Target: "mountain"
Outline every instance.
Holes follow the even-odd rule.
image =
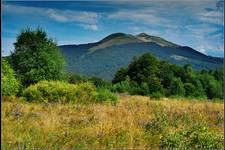
[[[122,33],[115,33],[106,37],[98,42],[85,44],[75,45],[63,45],[59,46],[66,60],[67,64],[67,68],[69,72],[73,72],[84,75],[100,77],[109,80],[111,80],[118,69],[123,66],[126,66],[130,63],[134,56],[139,56],[147,52],[151,53],[160,59],[166,60],[172,63],[180,65],[191,64],[193,68],[198,70],[205,69],[210,69],[219,68],[223,66],[223,58],[212,57],[201,53],[189,47],[185,46],[181,46],[156,36],[152,36],[145,33],[134,35]]]

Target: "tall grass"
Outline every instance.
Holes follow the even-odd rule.
[[[158,100],[151,100],[147,97],[137,96],[125,96],[119,96],[119,101],[115,106],[108,103],[95,103],[91,105],[48,103],[40,103],[26,102],[21,100],[9,98],[4,98],[2,105],[2,149],[9,149],[13,148],[20,149],[30,149],[35,148],[46,149],[57,149],[94,148],[103,148],[107,149],[112,148],[167,148],[171,147],[178,148],[219,148],[223,149],[224,130],[224,105],[221,103],[215,103],[203,101],[177,100],[162,99]]]

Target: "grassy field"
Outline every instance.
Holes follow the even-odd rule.
[[[92,148],[165,148],[171,147],[182,148],[214,148],[223,149],[224,145],[223,141],[224,137],[224,104],[220,103],[189,100],[171,100],[167,99],[155,100],[151,100],[147,97],[137,96],[119,96],[119,101],[116,105],[106,104],[76,105],[54,103],[56,104],[30,103],[21,100],[9,98],[4,98],[2,104],[2,149],[9,149],[14,148],[19,149],[31,149],[35,148],[46,149],[69,149]]]

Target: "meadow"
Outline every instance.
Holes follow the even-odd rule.
[[[156,149],[172,147],[182,149],[192,148],[209,149],[224,149],[224,104],[221,102],[216,102],[181,99],[173,99],[163,98],[156,100],[143,96],[132,96],[124,94],[119,94],[117,103],[113,105],[107,102],[86,104],[52,103],[29,102],[20,98],[12,97],[3,97],[1,113],[2,113],[2,142],[1,149],[36,149],[81,149],[85,148],[98,149],[102,148],[106,149],[117,148],[152,148]]]

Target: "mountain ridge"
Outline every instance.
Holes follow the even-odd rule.
[[[145,33],[141,33],[137,35],[133,35],[119,32],[120,33],[114,33],[107,36],[100,41],[86,44],[72,45],[61,45],[59,46],[65,58],[68,65],[67,70],[71,72],[75,72],[79,74],[90,76],[95,76],[110,80],[112,79],[115,73],[119,68],[123,66],[127,66],[131,61],[134,56],[139,56],[144,53],[151,53],[160,59],[162,59],[178,65],[192,64],[193,68],[198,70],[220,68],[223,64],[223,58],[208,56],[190,47],[186,46],[181,46],[166,40],[160,37],[154,36],[149,35]]]

